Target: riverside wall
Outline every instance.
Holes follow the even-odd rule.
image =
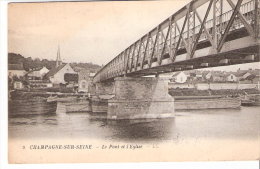
[[[183,84],[171,83],[170,81],[169,85],[169,89],[179,89],[177,88],[184,89],[189,89],[206,90],[214,90],[229,89],[233,90],[240,89],[256,89],[260,90],[260,84],[248,84],[230,83],[205,83],[189,84],[185,83]]]

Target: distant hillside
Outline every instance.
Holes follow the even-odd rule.
[[[22,63],[24,67],[25,70],[28,71],[31,69],[46,66],[49,70],[55,67],[56,62],[52,60],[42,59],[42,60],[38,58],[34,59],[33,59],[30,57],[26,57],[19,54],[13,53],[8,53],[8,64],[18,64]],[[71,65],[73,68],[76,67],[84,68],[90,71],[91,72],[95,72],[101,68],[102,67],[96,64],[90,63],[72,63]]]
[[[55,61],[50,61],[46,59],[41,60],[37,58],[35,59],[30,58],[32,57],[27,57],[27,58],[19,54],[12,53],[8,53],[8,64],[18,64],[22,63],[23,65],[25,70],[28,71],[31,69],[45,66],[46,67],[49,69],[53,68],[55,65]]]
[[[25,58],[21,55],[19,54],[12,53],[8,53],[8,63],[11,64],[18,64],[23,62]]]

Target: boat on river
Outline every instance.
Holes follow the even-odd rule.
[[[260,94],[250,94],[249,96],[248,94],[249,100],[253,101],[252,107],[253,106],[260,106]]]
[[[63,103],[76,101],[77,100],[77,96],[70,96],[62,97],[54,96],[50,96],[47,98],[47,102],[62,102]]]
[[[241,105],[244,106],[253,106],[255,102],[253,100],[247,99],[241,99]]]
[[[245,95],[240,97],[242,106],[260,106],[260,94],[247,94]]]

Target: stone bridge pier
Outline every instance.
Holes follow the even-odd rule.
[[[174,117],[174,98],[168,94],[168,84],[169,80],[165,78],[153,77],[141,77],[137,78],[125,77],[118,77],[114,79],[114,82],[104,83],[97,84],[96,91],[100,96],[104,95],[108,95],[113,96],[107,100],[107,119],[134,119],[157,118],[165,118]]]
[[[115,81],[111,82],[113,81],[109,81],[109,82],[100,83],[96,83],[95,86],[95,94],[99,96],[106,95],[115,95]]]

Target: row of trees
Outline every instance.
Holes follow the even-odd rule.
[[[23,64],[24,69],[27,71],[30,71],[28,70],[32,69],[45,66],[46,68],[50,69],[54,67],[56,63],[55,61],[51,60],[43,59],[41,60],[38,58],[33,59],[30,57],[25,58],[25,57],[19,54],[12,53],[8,53],[8,64]]]
[[[43,59],[42,60],[38,58],[32,59],[31,57],[27,57],[27,58],[19,54],[13,53],[8,53],[8,63],[11,64],[23,64],[25,70],[28,71],[31,69],[32,69],[45,66],[45,67],[49,69],[49,70],[55,67],[56,63],[57,62],[53,60]],[[71,63],[72,67],[76,67],[76,66],[84,68],[90,71],[91,72],[96,72],[99,68],[100,70],[100,66],[96,64],[90,63]]]

